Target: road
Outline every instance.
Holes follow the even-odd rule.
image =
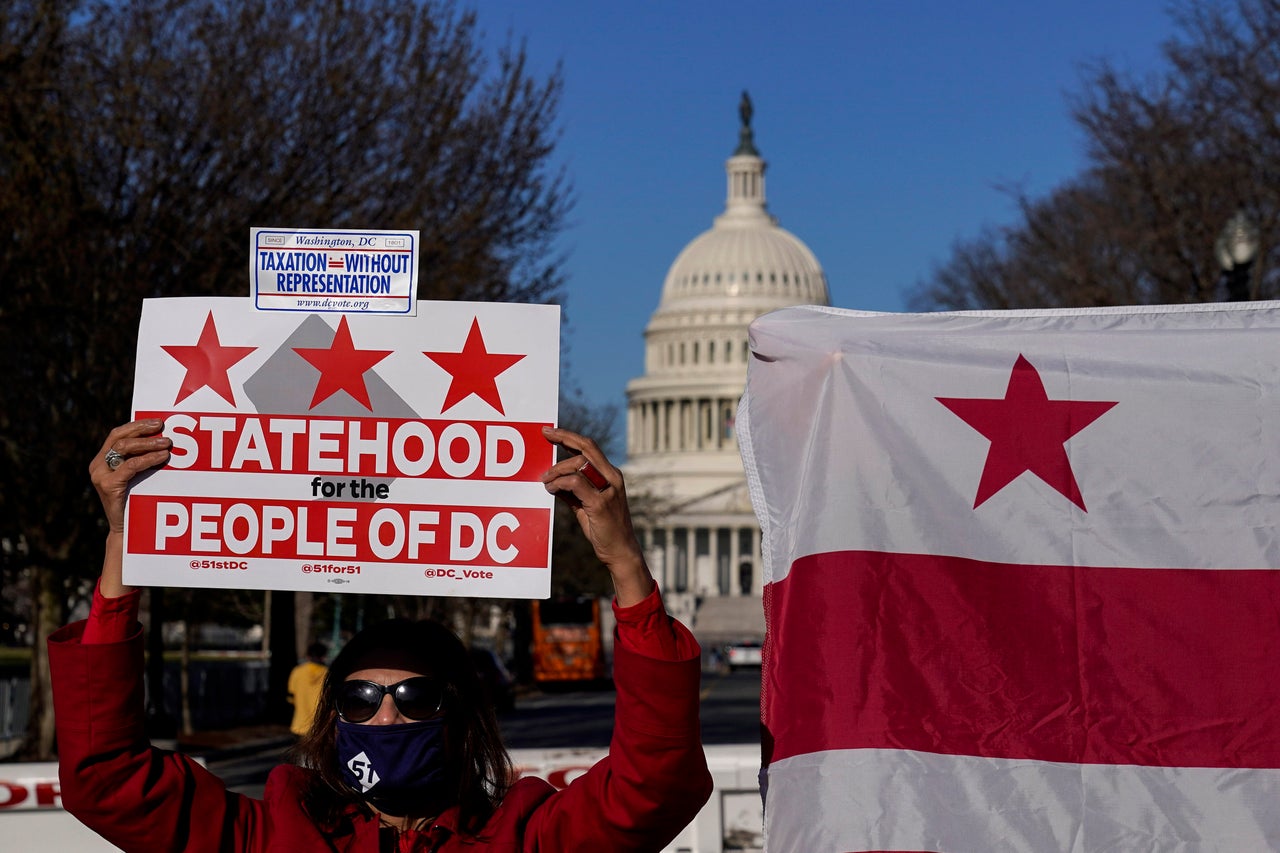
[[[614,694],[611,689],[593,690],[547,690],[520,697],[514,710],[498,718],[507,748],[607,747],[612,730]],[[703,740],[705,744],[759,743],[759,719],[760,671],[756,669],[726,674],[704,673],[701,709]]]
[[[512,749],[582,747],[607,747],[612,729],[614,694],[612,688],[541,690],[518,697],[514,710],[498,717],[506,746]],[[701,717],[704,744],[759,744],[759,669],[724,674],[703,673]],[[208,768],[223,778],[234,791],[260,797],[267,772],[283,760],[283,748],[272,748],[209,761]]]

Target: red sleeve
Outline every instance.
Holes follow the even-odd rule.
[[[82,643],[83,621],[58,629],[48,641],[59,758],[60,793],[65,810],[122,850],[164,850],[191,853],[266,849],[271,826],[261,802],[228,792],[221,779],[185,755],[150,747],[144,728],[143,684],[143,635],[136,623],[121,642]]]
[[[550,796],[531,816],[522,845],[523,853],[549,853],[562,850],[652,851],[662,849],[692,820],[711,795],[712,781],[701,745],[699,715],[700,647],[689,631],[665,612],[656,589],[647,599],[629,608],[614,607],[619,626],[614,657],[614,679],[616,690],[615,725],[609,755],[564,789]]]
[[[617,642],[624,648],[641,655],[652,658],[671,661],[687,659],[699,651],[697,645],[687,630],[677,629],[676,622],[666,613],[657,585],[643,601],[629,607],[620,607],[615,598],[613,608],[618,628]]]
[[[115,598],[108,598],[102,595],[99,582],[95,587],[92,603],[81,642],[91,644],[122,642],[129,636],[138,620],[139,603],[141,592],[135,589]]]

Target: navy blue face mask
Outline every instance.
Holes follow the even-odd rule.
[[[396,725],[366,725],[337,720],[337,753],[343,778],[379,811],[393,816],[428,815],[439,812],[445,807],[446,789],[443,730],[443,717]]]

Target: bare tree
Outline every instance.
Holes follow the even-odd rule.
[[[911,306],[922,309],[1043,307],[1214,301],[1225,296],[1213,246],[1221,230],[1236,211],[1244,211],[1259,228],[1263,242],[1249,282],[1251,298],[1273,298],[1280,290],[1276,264],[1280,243],[1268,237],[1280,229],[1280,35],[1280,4],[1273,0],[1240,0],[1232,7],[1208,1],[1185,3],[1174,11],[1179,35],[1164,46],[1165,70],[1152,78],[1134,81],[1105,62],[1089,70],[1083,91],[1073,100],[1072,115],[1086,133],[1088,165],[1082,173],[1040,200],[1015,191],[1022,215],[1017,223],[957,244],[949,258],[911,294]]]
[[[421,231],[421,298],[551,301],[561,294],[560,258],[552,247],[571,203],[566,178],[551,164],[561,83],[559,71],[542,78],[528,69],[522,44],[485,53],[473,13],[456,11],[448,0],[340,0],[136,0],[92,4],[67,0],[20,0],[0,5],[0,303],[0,331],[7,379],[0,386],[0,540],[25,537],[38,605],[30,755],[48,755],[52,739],[43,653],[45,637],[61,622],[72,586],[96,570],[102,532],[84,467],[98,437],[127,416],[140,303],[143,297],[247,293],[248,229],[256,225],[411,228]]]

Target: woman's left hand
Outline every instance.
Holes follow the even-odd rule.
[[[644,561],[641,549],[633,528],[621,472],[609,462],[594,440],[565,429],[543,428],[543,434],[548,441],[577,453],[554,464],[542,477],[546,489],[571,505],[580,526],[590,542],[598,559],[606,566],[612,575],[619,605],[625,607],[643,600],[653,590],[654,582]]]

